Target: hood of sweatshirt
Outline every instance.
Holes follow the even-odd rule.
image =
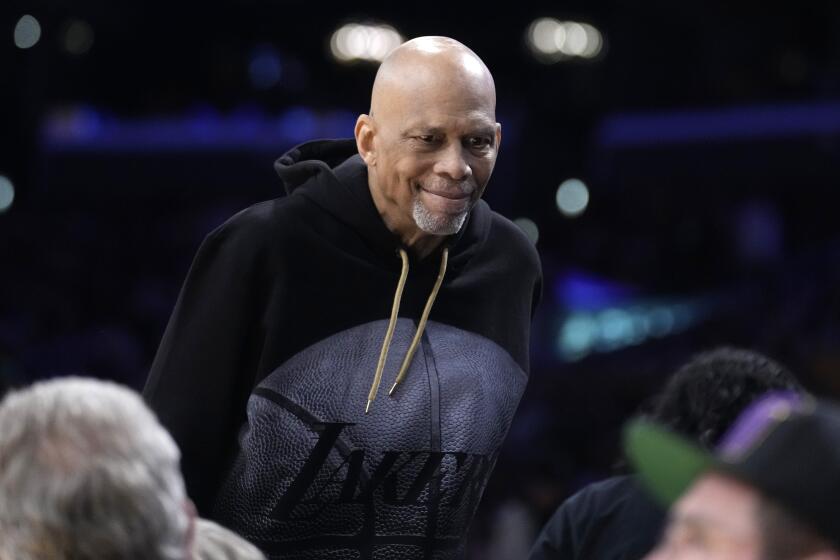
[[[306,197],[339,220],[345,222],[361,235],[375,251],[391,262],[396,262],[393,255],[401,248],[405,249],[399,236],[389,230],[380,216],[371,196],[366,165],[358,153],[354,139],[312,141],[294,147],[277,159],[274,165],[288,195]],[[464,224],[456,234],[450,235],[443,245],[449,252],[449,269],[453,271],[461,269],[485,242],[491,225],[491,212],[485,201],[479,200],[473,208]],[[420,262],[408,251],[409,262],[422,268],[429,266],[437,267],[440,249]],[[348,213],[347,208],[354,209]]]

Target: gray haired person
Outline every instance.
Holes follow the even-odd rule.
[[[82,378],[64,378],[39,383],[8,395],[0,405],[0,557],[18,560],[62,559],[181,560],[188,558],[192,527],[192,515],[179,466],[180,454],[177,446],[136,393],[112,383]]]
[[[8,395],[0,404],[0,558],[6,560],[145,560],[262,559],[261,553],[228,531],[196,529],[194,509],[186,494],[179,463],[181,454],[173,440],[136,392],[113,383],[83,378],[63,378],[39,383]]]

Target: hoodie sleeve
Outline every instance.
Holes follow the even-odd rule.
[[[144,392],[144,397],[174,438],[182,453],[182,465],[188,493],[202,514],[208,514],[224,473],[236,449],[237,433],[245,418],[245,406],[253,384],[263,342],[261,318],[264,296],[263,268],[265,240],[269,238],[261,221],[240,213],[205,238],[192,264],[154,360]]]

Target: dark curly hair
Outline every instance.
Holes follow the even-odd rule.
[[[696,441],[706,448],[712,448],[744,409],[761,395],[773,390],[791,390],[799,392],[803,389],[792,373],[783,366],[766,356],[755,351],[728,347],[722,347],[695,355],[672,376],[655,402],[651,418]]]

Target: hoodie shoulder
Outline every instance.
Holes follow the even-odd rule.
[[[277,237],[292,226],[295,219],[308,205],[303,197],[289,195],[257,203],[238,212],[212,231],[207,237],[234,237],[244,241],[253,242],[263,238],[269,238],[276,241]]]
[[[540,258],[535,246],[520,228],[510,220],[497,213],[493,212],[491,231],[488,237],[488,245],[498,252],[498,258],[504,259],[502,265],[510,276],[508,278],[514,286],[517,281],[528,290],[530,302],[530,317],[533,317],[542,298],[543,286],[542,268]]]
[[[521,270],[525,270],[537,275],[541,276],[541,265],[538,253],[534,245],[521,229],[509,219],[496,212],[491,210],[491,224],[487,242],[491,249],[503,253],[506,259],[510,259],[509,263],[511,267]]]
[[[281,251],[289,237],[289,232],[295,230],[293,222],[297,213],[292,207],[305,203],[298,198],[287,196],[258,203],[239,211],[209,233],[201,244],[204,249],[212,248],[237,262],[244,263],[255,260],[261,262],[272,261],[277,252]]]
[[[269,237],[276,226],[276,216],[278,203],[284,199],[274,199],[255,204],[236,213],[208,234],[206,240],[219,240],[226,239],[235,240],[240,243],[251,243],[263,237]]]

